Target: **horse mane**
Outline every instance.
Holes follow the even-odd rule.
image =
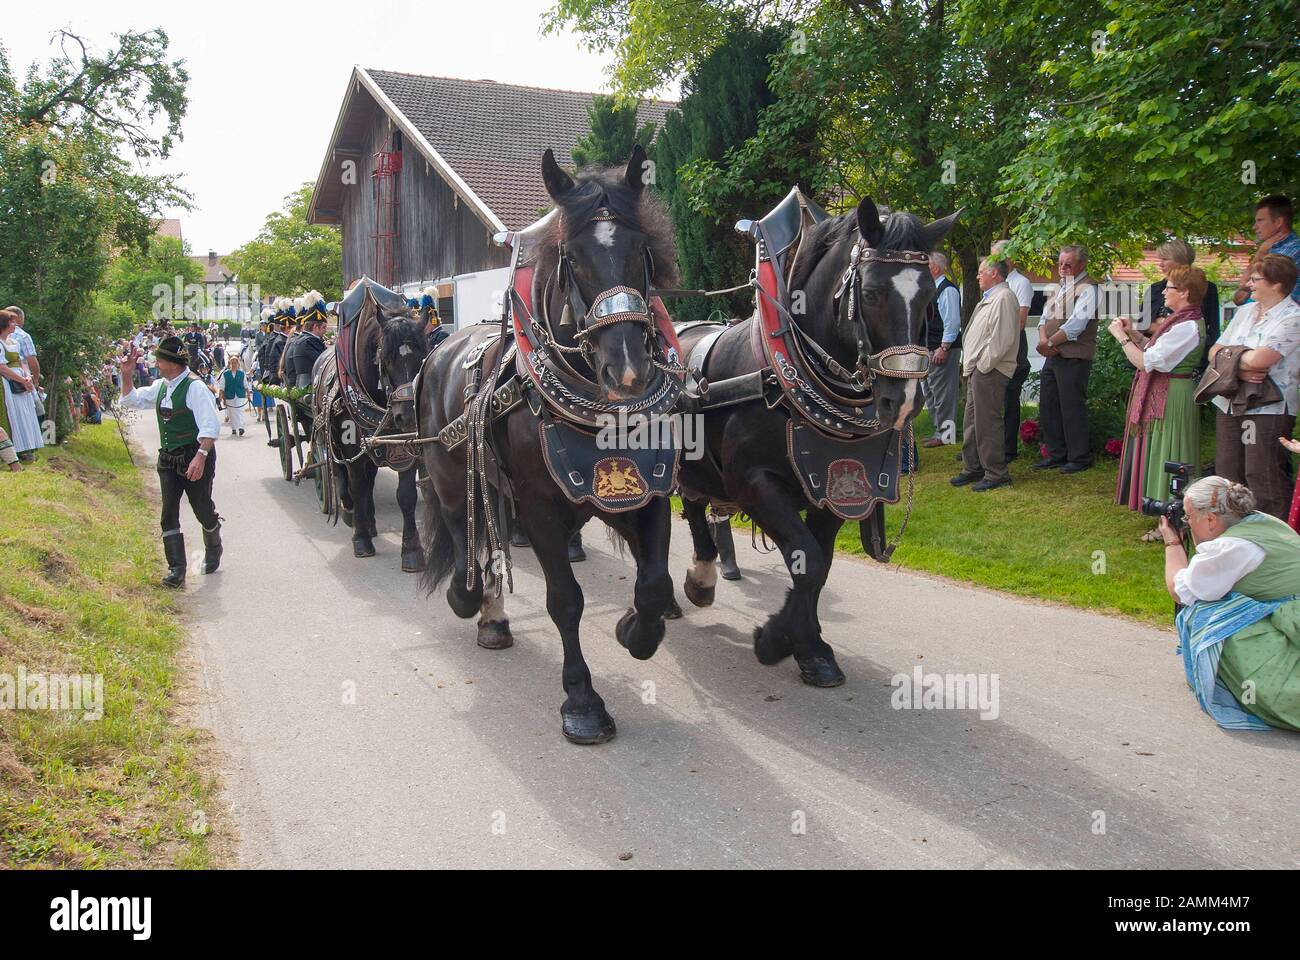
[[[844,243],[851,242],[857,235],[856,210],[814,224],[805,236],[793,268],[789,287],[793,290],[804,289],[811,274],[831,250]],[[882,223],[883,235],[874,248],[883,251],[929,251],[929,242],[925,237],[923,220],[908,212],[898,211],[888,215]]]
[[[655,266],[654,286],[672,287],[677,281],[675,245],[671,218],[662,202],[649,189],[636,190],[626,184],[624,167],[581,170],[574,178],[576,184],[557,204],[560,214],[549,227],[539,254],[536,270],[537,276],[547,276],[555,271],[558,259],[558,244],[583,232],[592,221],[599,208],[609,209],[618,222],[645,235]]]

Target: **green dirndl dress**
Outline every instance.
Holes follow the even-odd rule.
[[[1200,415],[1193,400],[1196,384],[1193,373],[1205,348],[1205,329],[1203,319],[1197,319],[1199,342],[1170,373],[1163,417],[1134,425],[1126,416],[1126,427],[1118,472],[1116,502],[1138,511],[1143,497],[1161,500],[1168,500],[1170,477],[1164,470],[1165,461],[1174,461],[1199,465],[1200,431]]]

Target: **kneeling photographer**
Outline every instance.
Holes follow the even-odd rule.
[[[1165,581],[1171,596],[1183,606],[1177,616],[1180,651],[1189,683],[1203,708],[1223,727],[1231,729],[1265,729],[1269,726],[1300,730],[1300,570],[1300,536],[1285,523],[1256,509],[1255,497],[1247,487],[1218,476],[1209,476],[1189,484],[1182,499],[1185,531],[1176,525],[1177,511],[1169,508],[1160,517],[1160,529],[1166,548]],[[1195,554],[1189,561],[1182,537],[1187,531],[1195,544]]]

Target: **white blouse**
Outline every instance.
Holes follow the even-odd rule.
[[[1149,343],[1143,353],[1144,369],[1149,372],[1153,371],[1167,373],[1175,369],[1198,345],[1200,338],[1199,325],[1194,321],[1184,321],[1172,326],[1153,343]]]
[[[1199,600],[1212,601],[1221,599],[1229,593],[1237,582],[1258,567],[1266,557],[1265,551],[1255,543],[1239,538],[1224,535],[1196,545],[1196,552],[1185,569],[1177,572],[1174,578],[1174,589],[1180,602],[1189,606]]]

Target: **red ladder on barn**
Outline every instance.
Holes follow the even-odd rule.
[[[375,231],[372,235],[375,245],[375,280],[391,289],[396,286],[398,269],[397,256],[397,240],[399,232],[398,193],[397,175],[402,168],[402,154],[400,150],[386,149],[373,154],[374,168],[372,175],[373,193],[375,204]]]

